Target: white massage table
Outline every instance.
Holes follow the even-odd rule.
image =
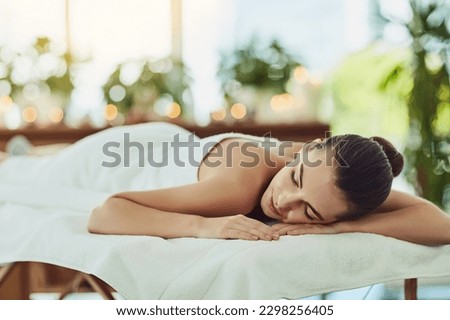
[[[102,189],[80,189],[75,185],[63,187],[48,187],[48,175],[43,175],[46,187],[26,187],[24,183],[15,186],[0,180],[0,265],[7,265],[0,270],[0,297],[5,289],[1,282],[17,274],[27,277],[27,262],[42,262],[72,269],[82,272],[75,282],[87,282],[107,298],[111,298],[107,284],[127,299],[274,299],[285,298],[292,299],[364,286],[394,280],[406,280],[408,297],[413,299],[417,277],[437,277],[450,275],[450,246],[426,247],[377,235],[359,233],[332,235],[283,236],[279,241],[267,242],[263,241],[217,240],[185,238],[167,240],[157,237],[139,236],[110,236],[89,234],[86,228],[88,216],[92,209],[103,202],[110,194],[97,191]],[[77,163],[67,163],[75,157],[62,158],[60,167],[51,167],[50,173],[57,176]],[[12,174],[18,178],[38,183],[32,174],[27,175],[21,172],[23,167],[18,166]],[[149,181],[160,187],[165,180],[164,175],[156,175]],[[87,168],[83,166],[82,174],[98,173],[98,167]],[[126,191],[137,186],[131,185],[126,187]]]
[[[89,210],[109,195],[92,191],[70,188],[23,188],[0,185],[0,265],[9,265],[0,270],[0,294],[2,280],[6,279],[10,271],[21,266],[18,262],[36,261],[53,264],[82,272],[77,281],[85,280],[106,298],[112,298],[107,284],[127,299],[294,299],[324,293],[354,288],[394,280],[406,280],[406,299],[416,298],[416,278],[450,276],[450,246],[427,247],[377,235],[359,233],[332,235],[283,236],[279,241],[266,242],[262,241],[216,240],[185,238],[166,240],[158,237],[138,236],[110,236],[89,234],[86,229]]]

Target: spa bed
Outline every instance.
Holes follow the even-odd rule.
[[[169,240],[147,236],[122,236],[89,234],[86,229],[89,209],[109,195],[92,191],[69,188],[41,189],[21,188],[0,185],[0,265],[13,264],[19,262],[43,262],[76,270],[90,276],[89,281],[98,278],[97,285],[102,288],[103,281],[127,299],[293,299],[401,279],[413,279],[406,281],[407,298],[415,298],[415,278],[450,276],[450,246],[427,247],[378,235],[358,233],[329,235],[282,236],[280,240],[271,242],[257,241],[182,238]],[[5,275],[8,269],[2,269]]]
[[[112,298],[110,292],[115,290],[127,299],[293,299],[330,292],[349,289],[394,280],[405,280],[406,299],[416,298],[417,277],[437,277],[450,275],[450,246],[427,247],[373,234],[359,233],[328,235],[283,236],[280,240],[271,242],[257,241],[182,238],[169,240],[148,236],[130,236],[96,235],[88,233],[86,227],[89,214],[93,208],[104,201],[110,194],[91,189],[71,187],[38,187],[3,184],[0,180],[0,265],[4,266],[0,271],[0,297],[7,295],[7,280],[14,276],[19,279],[30,276],[29,262],[40,262],[68,268],[80,272],[72,281],[87,283],[106,298]],[[30,288],[27,281],[22,281],[20,297],[27,298]]]

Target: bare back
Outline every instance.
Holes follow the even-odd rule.
[[[293,160],[296,152],[298,152],[304,143],[293,143],[291,147],[285,149],[284,155],[280,155],[275,152],[270,152],[261,147],[246,140],[237,138],[231,138],[223,140],[213,147],[200,164],[198,172],[198,180],[202,181],[214,178],[219,180],[226,177],[227,179],[235,177],[238,180],[243,181],[239,178],[245,177],[245,180],[252,181],[251,188],[246,190],[254,194],[256,188],[263,192],[274,176],[288,163]]]

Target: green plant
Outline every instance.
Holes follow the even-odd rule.
[[[376,43],[364,49],[347,56],[334,71],[327,84],[333,99],[334,109],[333,117],[329,120],[334,134],[344,134],[350,131],[365,136],[383,135],[396,142],[404,141],[408,131],[408,117],[407,98],[411,91],[412,86],[410,66],[411,54],[409,50],[402,48],[384,50]],[[396,81],[387,88],[381,88],[380,83],[385,82],[387,75],[400,65],[405,67],[398,75]],[[366,121],[370,118],[377,121]]]
[[[286,84],[290,77],[292,70],[296,67],[301,65],[293,55],[289,54],[275,39],[266,47],[259,45],[257,39],[254,38],[246,45],[233,51],[232,53],[226,54],[222,53],[218,74],[225,97],[228,99],[234,96],[239,86],[245,85],[252,86],[263,89],[270,89],[279,94],[286,91]]]
[[[450,206],[450,87],[449,82],[450,58],[450,33],[445,19],[450,15],[450,4],[446,1],[433,0],[429,1],[411,0],[412,18],[408,23],[401,22],[407,29],[412,41],[412,65],[405,61],[394,66],[380,85],[381,90],[389,90],[398,84],[399,80],[405,72],[412,77],[412,87],[407,100],[410,130],[405,151],[407,162],[406,172],[409,182],[413,184],[419,194],[443,208]]]
[[[181,106],[182,114],[186,107],[190,106],[191,100],[190,85],[192,81],[185,66],[182,62],[175,61],[170,58],[166,58],[155,61],[150,61],[146,60],[127,62],[120,64],[109,77],[103,88],[104,95],[108,103],[112,103],[118,107],[119,112],[126,114],[135,107],[141,108],[146,110],[152,108],[159,97],[165,96]]]
[[[71,66],[73,62],[73,58],[69,53],[54,49],[54,44],[46,37],[36,38],[35,44],[21,52],[12,52],[5,48],[0,48],[4,54],[0,55],[3,59],[0,62],[0,68],[1,72],[0,79],[4,85],[4,91],[0,95],[10,95],[14,100],[33,105],[42,95],[56,95],[68,100],[74,87],[71,74]],[[60,107],[65,107],[65,105],[60,105]]]

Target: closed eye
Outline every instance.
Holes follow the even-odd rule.
[[[304,209],[304,214],[307,219],[311,221],[312,221],[315,219],[311,217],[307,212],[307,207],[305,204]]]
[[[295,179],[295,170],[292,170],[290,176],[291,174],[291,180],[296,187],[299,187],[299,185]],[[311,217],[307,212],[307,207],[305,203],[304,210],[304,215],[308,220],[312,221],[315,219]]]
[[[317,217],[320,220],[324,220],[324,219],[320,213],[311,206],[312,205],[304,201],[305,205],[304,214],[307,218],[311,220],[315,220],[315,218],[313,218],[313,215],[308,214],[307,211],[307,207],[311,207],[309,208],[314,212],[314,216]],[[300,166],[299,174],[300,188],[301,190],[303,187],[303,162]]]
[[[291,176],[291,180],[296,187],[299,187],[299,185],[295,179],[295,170],[292,170],[290,176]]]

